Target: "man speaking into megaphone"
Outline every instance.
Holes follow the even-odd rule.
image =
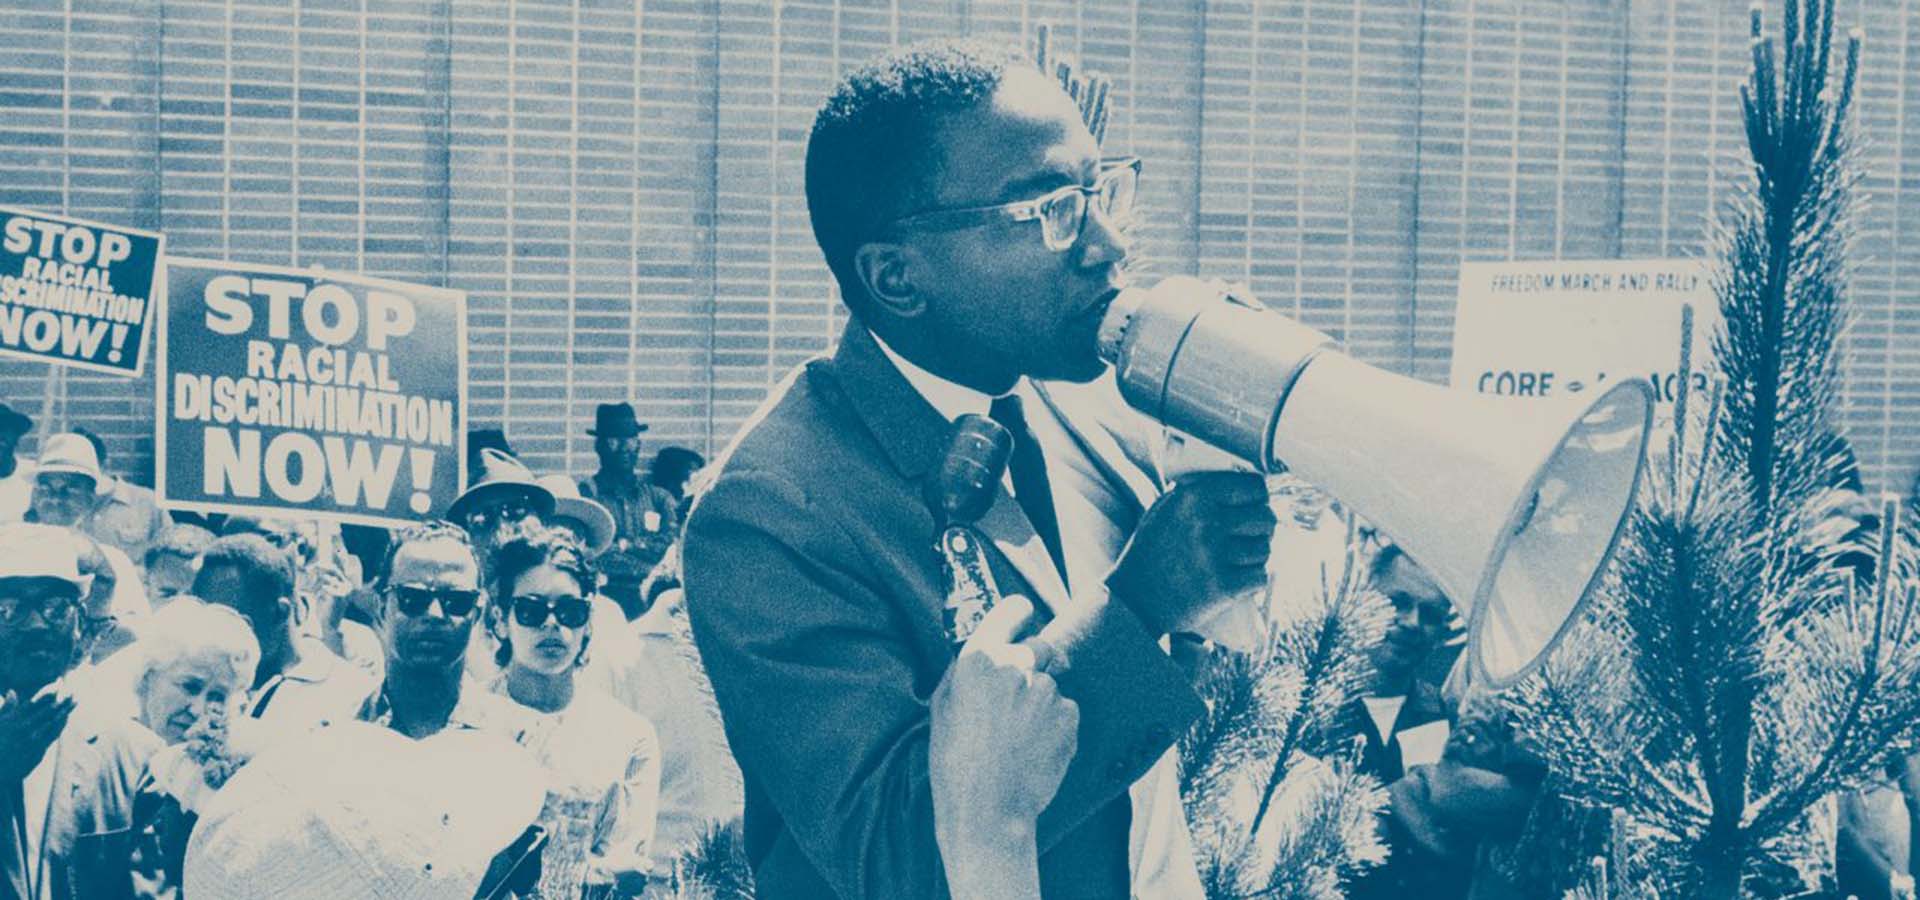
[[[836,351],[793,372],[723,455],[716,480],[691,511],[683,549],[688,615],[745,782],[747,848],[763,898],[937,898],[947,895],[929,771],[932,696],[957,656],[943,619],[944,582],[923,487],[940,463],[954,419],[989,414],[1013,435],[1011,459],[997,499],[977,523],[999,589],[1033,600],[1032,669],[1055,683],[1079,718],[1057,790],[1034,798],[1038,886],[1046,898],[1199,895],[1168,751],[1203,707],[1161,641],[1262,582],[1275,521],[1261,476],[1244,472],[1202,473],[1166,489],[1122,433],[1147,421],[1103,400],[1100,322],[1122,286],[1128,247],[1116,224],[1131,212],[1139,161],[1103,158],[1073,99],[1013,52],[949,42],[898,53],[849,74],[817,114],[807,153],[807,200],[815,235],[851,314]],[[1025,762],[1033,744],[1056,741],[1058,722],[1043,716],[1008,717],[983,741],[978,717],[959,716],[941,727],[943,771],[993,772]],[[971,680],[956,679],[947,697],[966,701]]]

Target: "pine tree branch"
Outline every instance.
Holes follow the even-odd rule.
[[[1252,819],[1250,831],[1257,834],[1270,808],[1276,789],[1284,777],[1293,752],[1297,749],[1310,718],[1311,705],[1303,700],[1287,722],[1280,745],[1280,752],[1273,769],[1264,785],[1256,811]],[[1334,654],[1339,646],[1339,622],[1337,616],[1329,615],[1319,621],[1313,651],[1307,658],[1303,671],[1305,682],[1310,685],[1326,676],[1335,663]]]
[[[1849,742],[1859,740],[1859,725],[1872,696],[1881,685],[1879,678],[1887,625],[1888,603],[1893,586],[1890,582],[1892,553],[1884,551],[1878,559],[1874,586],[1873,623],[1861,672],[1854,679],[1846,709],[1814,767],[1795,788],[1786,793],[1783,802],[1767,805],[1756,818],[1756,830],[1766,834],[1782,826],[1830,791],[1829,776],[1838,768],[1855,761],[1849,752]],[[1899,524],[1898,506],[1891,501],[1884,504],[1879,545],[1884,548],[1892,546]]]

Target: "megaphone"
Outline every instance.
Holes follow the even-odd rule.
[[[1437,579],[1469,625],[1468,654],[1473,682],[1497,689],[1515,683],[1541,663],[1582,611],[1616,545],[1641,477],[1654,395],[1643,379],[1619,380],[1604,390],[1555,401],[1490,397],[1438,387],[1369,366],[1337,351],[1327,335],[1200,280],[1178,275],[1150,288],[1125,288],[1113,299],[1100,324],[1100,354],[1115,370],[1120,393],[1130,406],[1173,429],[1190,434],[1270,474],[1283,468],[1328,492],[1378,527]]]

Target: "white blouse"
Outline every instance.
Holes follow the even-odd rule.
[[[658,735],[652,723],[602,692],[579,688],[568,708],[552,713],[530,712],[530,721],[516,739],[547,767],[551,779],[540,821],[550,835],[542,860],[540,896],[547,898],[578,898],[585,883],[606,881],[604,873],[622,870],[648,871],[658,808],[661,754]],[[496,694],[507,695],[504,674],[489,685]]]

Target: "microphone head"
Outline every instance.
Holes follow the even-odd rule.
[[[1006,472],[1012,449],[1012,436],[1005,427],[985,416],[969,414],[962,416],[955,422],[944,458],[926,487],[928,503],[940,526],[972,524],[985,514],[994,501],[996,488]]]

